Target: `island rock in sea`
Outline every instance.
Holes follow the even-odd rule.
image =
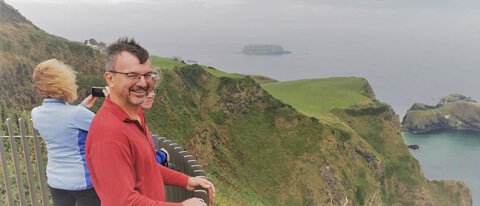
[[[469,131],[480,132],[480,104],[470,98],[460,94],[453,94],[442,98],[436,106],[431,106],[420,103],[415,103],[407,112],[402,121],[402,127],[404,131],[415,133],[426,133],[442,131]]]
[[[247,55],[278,55],[289,54],[292,52],[283,50],[282,46],[270,44],[248,44],[250,45],[245,45],[241,53]]]

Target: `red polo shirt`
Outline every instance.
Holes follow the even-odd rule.
[[[188,180],[188,176],[162,166],[156,163],[155,154],[153,143],[143,116],[143,112],[140,108],[138,113],[141,119],[141,124],[137,121],[130,118],[122,108],[121,108],[108,98],[107,98],[93,120],[89,129],[86,146],[86,157],[94,187],[101,200],[102,205],[108,206],[151,205],[183,205],[180,203],[169,203],[165,202],[165,198],[164,183],[179,186],[184,188],[187,184]]]

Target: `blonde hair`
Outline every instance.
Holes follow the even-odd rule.
[[[76,74],[71,67],[56,59],[49,59],[37,65],[34,69],[33,76],[33,80],[34,86],[38,93],[44,98],[53,98],[58,99],[64,102],[72,102],[77,99],[77,93]]]
[[[153,69],[155,73],[156,71],[158,74],[157,78],[153,80],[153,89],[154,89],[162,82],[163,78],[163,73],[162,73],[160,68],[155,68]]]

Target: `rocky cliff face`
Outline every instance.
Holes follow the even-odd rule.
[[[456,94],[442,98],[436,106],[430,106],[416,102],[407,112],[403,119],[402,126],[403,130],[414,133],[425,133],[445,130],[464,131],[480,131],[480,104],[467,97]]]

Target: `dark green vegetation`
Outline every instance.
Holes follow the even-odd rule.
[[[218,186],[217,205],[395,205],[472,205],[469,190],[460,182],[430,182],[424,178],[417,161],[409,154],[400,135],[400,125],[397,117],[388,105],[376,101],[366,80],[355,78],[344,78],[321,80],[313,80],[307,84],[330,90],[323,93],[314,89],[296,90],[306,102],[316,100],[305,98],[314,94],[321,112],[311,114],[291,99],[292,94],[269,93],[256,82],[271,82],[268,78],[230,74],[208,67],[196,65],[185,65],[178,61],[154,57],[153,64],[163,70],[163,80],[158,88],[154,108],[145,112],[150,128],[154,133],[171,138],[185,147],[204,165],[208,176]],[[0,50],[0,57],[11,56],[1,68],[0,79],[13,78],[2,70],[18,71],[16,66],[24,61],[30,63],[23,68],[26,73],[15,78],[17,84],[0,87],[3,96],[6,91],[14,90],[31,98],[27,103],[10,98],[4,107],[17,111],[22,108],[28,109],[39,103],[32,92],[23,92],[31,87],[31,69],[37,63],[51,57],[60,58],[77,69],[82,92],[92,85],[102,85],[102,54],[80,44],[49,35],[28,23],[12,23],[4,22],[1,26],[19,34],[14,35],[2,29],[0,35],[9,35],[8,39],[0,39],[0,46],[9,41],[16,49]],[[338,105],[328,103],[335,91],[344,95],[333,96]],[[29,41],[22,36],[32,35],[37,36],[36,41]],[[50,45],[55,53],[46,52],[44,45]],[[283,101],[277,100],[276,95],[284,95]],[[32,55],[33,50],[42,56]],[[15,59],[23,59],[19,64]]]
[[[458,94],[453,94],[441,99],[439,103],[435,106],[430,106],[420,103],[415,103],[407,112],[403,119],[402,126],[404,130],[414,133],[424,133],[441,131],[445,130],[464,131],[469,131],[480,132],[480,104],[465,96]]]

